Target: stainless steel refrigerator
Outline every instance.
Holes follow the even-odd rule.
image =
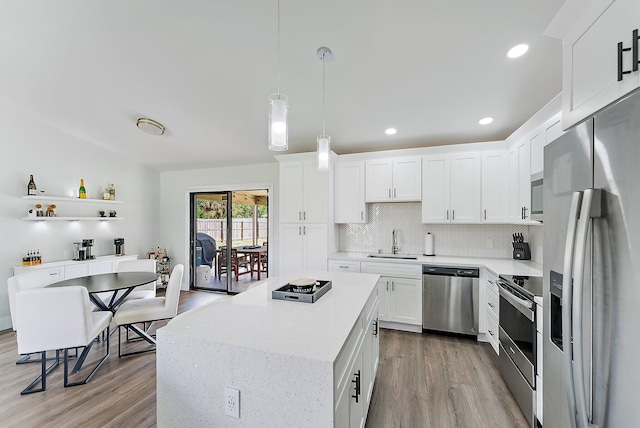
[[[626,98],[598,114],[592,119],[578,126],[547,146],[544,152],[544,265],[543,422],[544,428],[587,427],[593,425],[603,428],[640,426],[640,94]]]

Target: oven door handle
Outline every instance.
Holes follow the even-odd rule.
[[[499,291],[500,296],[501,296],[511,304],[520,312],[527,317],[530,321],[534,321],[533,302],[519,298],[514,295],[502,286],[500,286]],[[500,282],[497,283],[500,285]]]

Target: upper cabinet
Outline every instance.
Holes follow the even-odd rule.
[[[563,42],[563,93],[562,128],[568,129],[609,105],[640,86],[640,74],[638,44],[638,29],[640,29],[640,0],[591,0],[591,1],[569,2],[560,11],[547,30],[546,34],[561,38]]]
[[[507,151],[483,152],[482,155],[482,216],[482,223],[504,223],[509,221],[509,154]]]
[[[529,137],[530,145],[530,173],[532,176],[543,172],[543,157],[544,147],[565,133],[562,129],[561,113],[559,112],[548,120]]]
[[[457,153],[450,155],[427,156],[423,158],[422,213],[422,223],[481,223],[481,157],[479,153]]]
[[[334,172],[335,176],[334,184],[334,215],[336,223],[367,223],[367,213],[365,199],[365,161],[352,162],[336,163]]]
[[[406,158],[401,158],[374,160],[366,161],[365,202],[396,202],[421,201],[421,157],[408,157]]]
[[[531,186],[530,173],[531,169],[530,162],[530,139],[525,138],[517,142],[509,151],[509,223],[530,223],[530,199],[531,195],[530,184]]]
[[[288,223],[323,223],[328,221],[328,194],[327,189],[329,185],[329,172],[318,171],[316,161],[303,161],[281,162],[280,167],[280,221]]]

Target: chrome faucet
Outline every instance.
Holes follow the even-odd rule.
[[[392,237],[393,241],[392,248],[392,254],[397,254],[397,253],[399,250],[399,248],[397,244],[397,236],[396,231],[394,228],[392,231]]]

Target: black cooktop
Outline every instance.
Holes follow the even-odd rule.
[[[543,289],[543,281],[542,277],[517,276],[509,275],[500,275],[500,278],[508,283],[513,286],[522,290],[527,294],[532,297],[542,297]]]

